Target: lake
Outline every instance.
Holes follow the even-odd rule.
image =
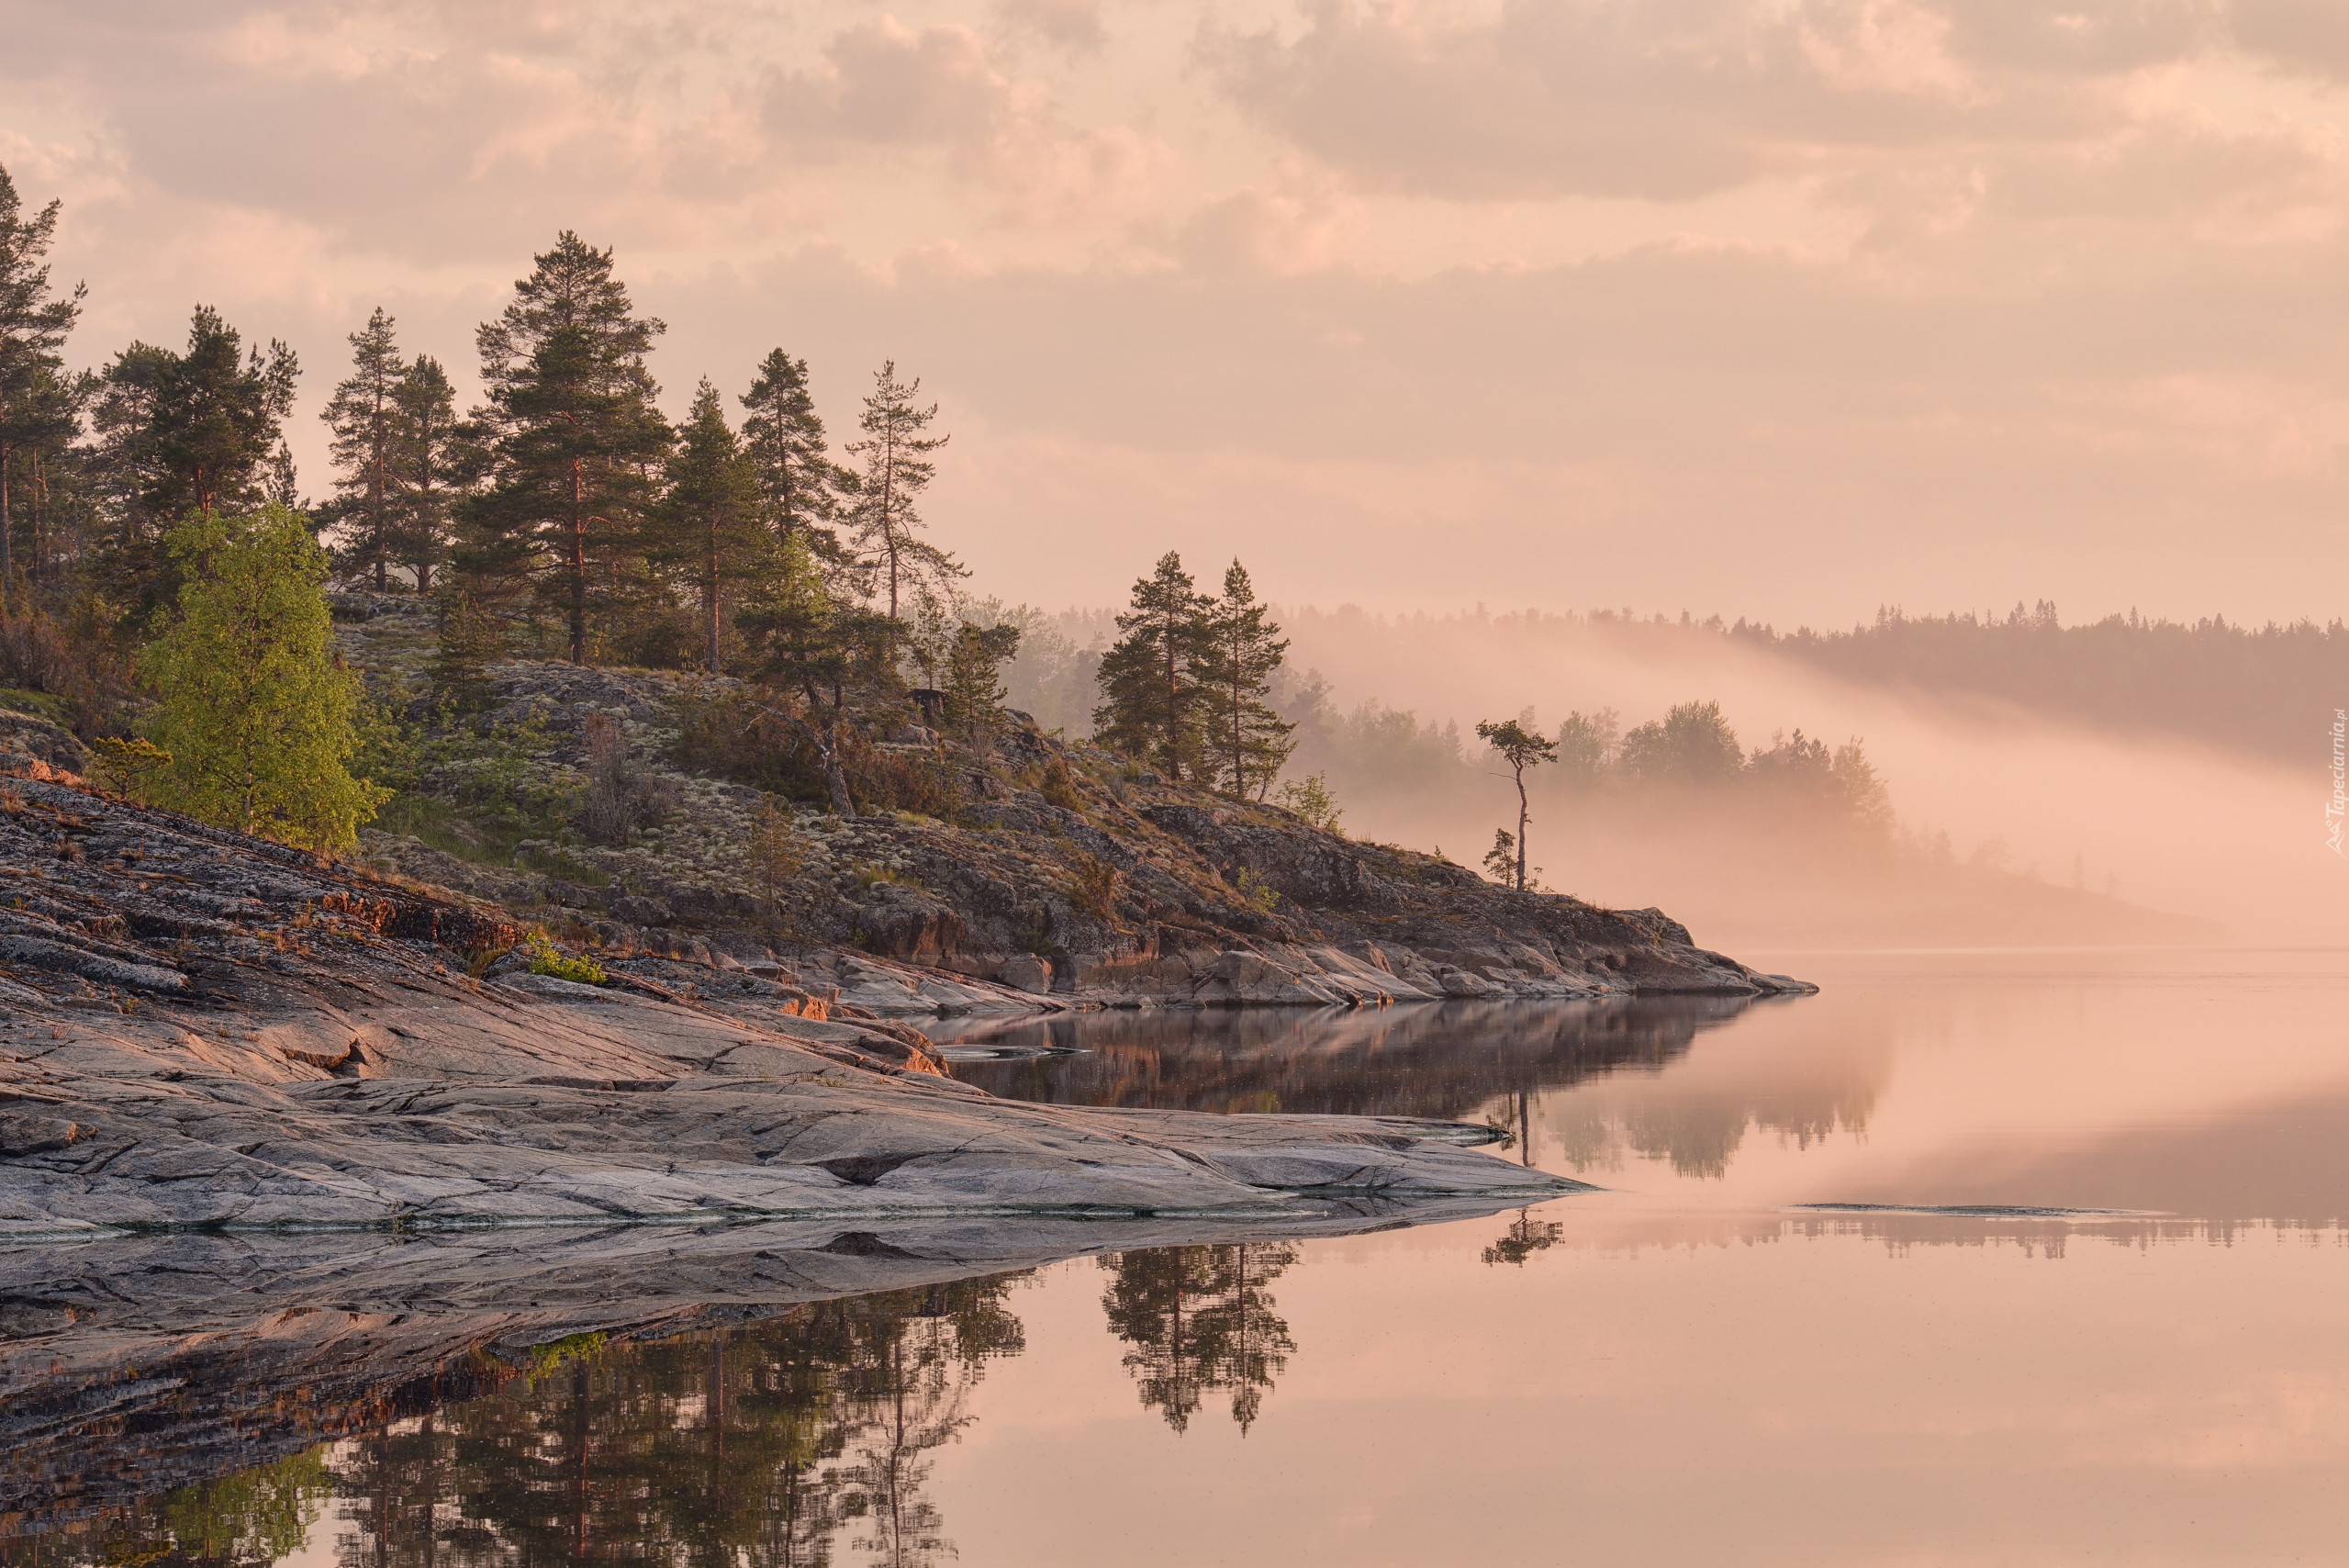
[[[1370,1233],[1131,1250],[730,1319],[735,1326],[629,1344],[591,1336],[505,1358],[453,1358],[430,1390],[339,1413],[331,1441],[277,1443],[271,1462],[63,1519],[0,1519],[6,1562],[214,1561],[440,1564],[584,1559],[718,1563],[1226,1564],[2274,1562],[2340,1560],[2349,1530],[2349,955],[2332,951],[1741,956],[1820,981],[1820,995],[1757,1004],[1698,998],[1513,1008],[1468,1003],[1343,1014],[1115,1012],[1012,1025],[962,1018],[937,1029],[959,1076],[1001,1094],[1075,1103],[1445,1115],[1493,1127],[1493,1151],[1602,1188],[1516,1213]]]

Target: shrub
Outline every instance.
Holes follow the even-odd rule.
[[[533,933],[522,948],[529,959],[529,972],[582,984],[602,987],[610,984],[609,974],[598,964],[583,957],[575,958],[564,954],[543,931]]]
[[[1274,794],[1274,802],[1303,818],[1314,827],[1335,834],[1338,832],[1342,812],[1327,785],[1325,774],[1317,772],[1302,780],[1288,780]]]
[[[1120,874],[1114,866],[1080,850],[1075,852],[1075,868],[1072,878],[1071,900],[1078,909],[1098,920],[1109,922],[1114,918],[1115,898]]]

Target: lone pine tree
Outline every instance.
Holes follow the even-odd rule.
[[[1524,776],[1528,768],[1557,760],[1556,744],[1516,720],[1478,722],[1475,733],[1512,766],[1521,808],[1514,845],[1516,854],[1514,884],[1516,890],[1523,892],[1527,886],[1526,832],[1530,818]],[[1489,865],[1505,862],[1505,847],[1497,837],[1495,847],[1486,857]]]
[[[617,608],[643,583],[637,566],[639,535],[656,495],[654,475],[670,444],[671,430],[653,402],[657,391],[645,358],[665,323],[634,315],[626,287],[614,274],[612,255],[565,230],[553,251],[541,254],[498,320],[482,324],[477,340],[488,397],[483,418],[490,436],[488,488],[469,505],[464,569],[484,580],[535,578],[541,596],[559,607],[566,623],[568,657],[578,664],[588,657],[590,614]]]
[[[1293,748],[1294,723],[1282,720],[1267,702],[1271,677],[1283,662],[1288,643],[1269,618],[1270,607],[1256,599],[1247,570],[1235,559],[1225,573],[1223,598],[1204,611],[1200,645],[1201,690],[1208,778],[1235,797],[1263,796]]]
[[[1202,660],[1209,638],[1207,613],[1213,601],[1199,594],[1175,551],[1162,555],[1152,576],[1135,582],[1129,609],[1115,618],[1123,636],[1103,655],[1096,677],[1104,700],[1093,715],[1098,738],[1123,753],[1156,762],[1171,779],[1180,780],[1187,767],[1195,767],[1202,740],[1204,700],[1201,680]]]

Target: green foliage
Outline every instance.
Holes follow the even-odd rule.
[[[1639,779],[1703,786],[1720,783],[1739,774],[1745,760],[1735,733],[1728,723],[1717,700],[1675,704],[1662,721],[1652,721],[1634,728],[1622,740],[1620,766],[1627,774]]]
[[[828,459],[824,426],[813,408],[805,359],[795,360],[779,347],[770,351],[741,402],[745,413],[742,432],[743,444],[755,467],[761,500],[762,521],[779,544],[794,544],[814,558],[835,565],[845,561],[843,549],[833,528],[843,494],[854,491],[854,482]]]
[[[414,834],[439,850],[471,860],[506,862],[524,841],[563,839],[580,807],[585,785],[545,764],[557,743],[539,708],[519,720],[497,724],[468,720],[445,702],[430,723],[413,731],[401,727],[401,741],[386,748],[414,781],[383,807],[377,823],[386,832]],[[600,875],[563,857],[542,855],[547,868],[581,881],[597,882]]]
[[[321,1446],[259,1468],[180,1488],[164,1495],[159,1518],[187,1561],[213,1562],[273,1562],[300,1551],[331,1496],[331,1479],[325,1465],[326,1448]]]
[[[203,820],[316,849],[346,849],[390,791],[351,775],[348,765],[356,748],[359,683],[333,653],[329,612],[319,590],[327,563],[301,517],[274,503],[235,519],[194,513],[171,534],[168,545],[185,577],[175,620],[140,660],[161,700],[150,735],[173,759],[143,780],[148,799]]]
[[[1525,778],[1527,769],[1556,760],[1557,745],[1529,727],[1530,710],[1521,719],[1503,722],[1480,722],[1476,727],[1477,735],[1511,765],[1520,802],[1519,827],[1515,839],[1516,855],[1513,882],[1518,891],[1527,890],[1526,831],[1530,818]],[[1495,849],[1484,857],[1488,867],[1501,848],[1497,839]]]
[[[487,402],[488,487],[464,508],[465,542],[456,564],[480,594],[498,599],[527,584],[564,620],[566,655],[576,664],[589,659],[592,632],[607,637],[651,592],[638,542],[655,496],[654,476],[672,442],[672,431],[654,402],[657,390],[645,360],[664,323],[634,316],[627,289],[615,274],[610,249],[598,251],[567,230],[517,286],[514,300],[478,333]]]
[[[1587,789],[1599,784],[1615,757],[1620,739],[1620,717],[1612,707],[1600,709],[1589,716],[1573,710],[1561,725],[1557,739],[1559,774],[1562,781],[1577,788]]]
[[[933,454],[951,438],[925,434],[938,407],[916,407],[921,381],[899,382],[891,360],[876,372],[874,388],[865,398],[859,425],[865,438],[845,449],[865,461],[855,487],[852,509],[856,539],[885,593],[888,620],[897,622],[902,601],[920,591],[943,599],[949,583],[969,574],[952,555],[919,536],[923,525],[915,503],[936,474]]]
[[[521,947],[531,973],[598,987],[610,986],[610,978],[601,966],[584,957],[573,957],[564,954],[543,931],[537,931],[528,938]]]
[[[1250,868],[1242,867],[1232,883],[1247,905],[1264,913],[1271,913],[1277,908],[1281,895],[1278,890],[1261,879]]]
[[[1507,830],[1496,830],[1494,845],[1482,857],[1482,863],[1488,873],[1497,880],[1507,882],[1515,880],[1516,863],[1516,839]]]
[[[89,745],[93,781],[129,799],[146,799],[155,776],[172,766],[172,756],[145,738],[101,737]]]
[[[1075,780],[1063,757],[1056,754],[1048,757],[1043,767],[1037,790],[1047,802],[1060,809],[1081,814],[1085,812],[1085,802],[1076,788]]]
[[[1002,665],[1017,654],[1021,631],[1014,625],[981,626],[966,622],[956,626],[945,655],[944,685],[947,722],[959,729],[973,746],[982,746],[1001,718],[1005,694],[1001,673]]]
[[[532,1378],[543,1377],[570,1361],[594,1356],[607,1343],[607,1335],[600,1330],[578,1333],[530,1348],[523,1362],[524,1374]]]
[[[1281,718],[1266,700],[1289,645],[1269,618],[1269,608],[1256,599],[1248,575],[1236,558],[1226,571],[1223,595],[1206,612],[1199,648],[1206,775],[1217,787],[1237,798],[1262,797],[1295,747],[1291,736],[1297,725]]]
[[[677,444],[666,465],[665,493],[653,513],[648,552],[654,564],[678,573],[699,602],[704,665],[713,675],[722,667],[729,632],[728,595],[757,597],[757,580],[776,566],[777,540],[763,522],[758,471],[725,420],[722,399],[705,377],[686,421],[677,431]]]
[[[67,385],[59,351],[78,320],[84,291],[81,285],[63,297],[52,297],[45,258],[53,240],[62,204],[55,198],[29,219],[22,216],[22,200],[6,170],[0,168],[0,596],[9,589],[16,567],[13,552],[15,510],[8,486],[18,451],[29,446],[36,455],[71,433],[73,405],[62,394]]]
[[[352,540],[345,568],[367,573],[377,591],[386,590],[396,546],[399,481],[396,474],[401,420],[398,388],[408,368],[397,345],[393,319],[378,306],[364,327],[347,337],[353,352],[352,374],[339,384],[320,417],[330,427],[338,498],[330,510],[331,521],[342,524]]]
[[[290,412],[299,364],[291,348],[274,341],[266,356],[258,347],[243,354],[240,335],[210,306],[196,307],[184,353],[134,342],[99,374],[100,394],[92,420],[101,441],[94,456],[108,490],[117,521],[114,553],[117,574],[159,599],[173,586],[167,565],[154,556],[152,545],[169,521],[194,512],[214,515],[252,510],[267,499],[274,462],[282,444],[281,423]]]
[[[1072,851],[1074,866],[1071,880],[1070,901],[1078,909],[1099,921],[1113,922],[1115,915],[1115,900],[1121,874],[1114,866],[1081,850]]]
[[[1135,581],[1129,610],[1115,618],[1123,637],[1102,655],[1097,677],[1104,700],[1094,714],[1095,739],[1126,755],[1149,761],[1178,782],[1196,765],[1202,742],[1204,701],[1200,684],[1200,666],[1207,633],[1206,611],[1212,601],[1197,592],[1177,553],[1169,551],[1160,558],[1151,577]]]
[[[1274,803],[1298,815],[1316,828],[1335,834],[1339,832],[1343,814],[1323,773],[1317,772],[1303,778],[1284,781],[1274,796]]]
[[[21,689],[0,688],[0,709],[28,714],[62,724],[71,722],[71,714],[63,700],[46,692]]]

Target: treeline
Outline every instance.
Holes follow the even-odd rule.
[[[2064,626],[2053,601],[2018,605],[2005,617],[1967,612],[1914,618],[1893,607],[1848,632],[1776,633],[1766,626],[1734,623],[1725,634],[1858,683],[1982,696],[2115,729],[2155,732],[2295,762],[2303,761],[2349,688],[2349,630],[2341,620],[2246,626],[2216,615],[2191,623],[2115,614],[2091,623]]]
[[[2042,600],[2001,613],[1974,611],[1918,616],[1890,605],[1850,630],[1780,632],[1760,621],[1638,614],[1629,610],[1493,614],[1490,623],[1532,640],[1566,639],[1607,647],[1639,660],[1685,657],[1693,644],[1740,648],[1789,660],[1858,686],[1907,689],[1941,697],[1988,699],[2053,717],[2121,733],[2164,734],[2226,749],[2299,762],[2349,687],[2349,625],[2339,620],[2249,625],[2217,615],[2189,622],[2119,613],[2094,622],[2065,626],[2053,601]],[[1448,622],[1438,617],[1404,617],[1393,623],[1404,637],[1442,630]],[[1315,621],[1345,625],[1348,610]]]
[[[637,310],[609,252],[565,231],[475,338],[485,399],[462,411],[442,359],[407,347],[381,308],[349,337],[352,357],[322,414],[331,434],[331,495],[315,506],[301,498],[285,431],[302,366],[283,342],[254,347],[212,308],[196,307],[184,349],[134,342],[93,372],[68,373],[62,352],[78,321],[85,292],[53,287],[45,263],[60,206],[29,214],[0,169],[0,587],[7,598],[0,678],[73,698],[84,728],[106,729],[129,681],[130,655],[180,582],[165,537],[187,516],[241,516],[272,500],[306,515],[343,583],[434,595],[457,672],[504,654],[763,674],[810,690],[841,684],[860,663],[910,661],[933,686],[944,683],[961,638],[964,661],[1014,644],[1016,633],[965,625],[956,610],[964,565],[928,539],[920,508],[945,439],[913,380],[884,362],[864,398],[856,434],[835,455],[812,402],[806,363],[776,347],[732,399],[703,379],[683,421],[662,415],[649,359],[665,324]]]

